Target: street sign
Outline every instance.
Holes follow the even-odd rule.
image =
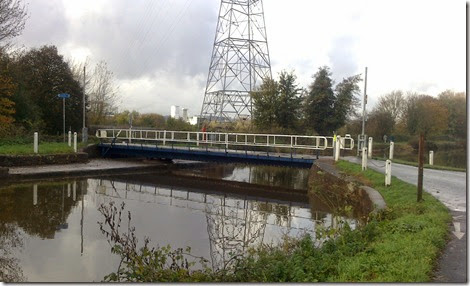
[[[71,95],[66,93],[65,93],[58,94],[58,97],[63,98],[69,98],[70,96]]]

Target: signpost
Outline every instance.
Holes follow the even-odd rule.
[[[59,97],[63,99],[63,132],[64,142],[66,141],[65,136],[65,100],[66,98],[70,98],[70,95],[66,93],[60,93],[62,94],[58,94],[58,98]]]

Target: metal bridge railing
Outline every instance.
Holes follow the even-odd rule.
[[[163,145],[177,143],[191,143],[197,145],[203,144],[224,145],[227,149],[230,146],[258,146],[282,148],[297,149],[322,150],[333,148],[333,137],[296,135],[264,134],[234,133],[206,132],[177,131],[161,130],[143,130],[121,129],[97,129],[96,135],[99,139],[126,140],[131,144],[133,140],[137,141],[162,142]],[[341,144],[343,149],[351,150],[354,146],[354,139],[346,137],[344,141],[348,144]]]

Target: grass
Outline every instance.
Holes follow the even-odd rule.
[[[339,160],[337,167],[344,172],[353,175],[364,178],[372,183],[372,187],[379,191],[386,201],[388,210],[384,215],[384,219],[378,222],[379,234],[369,246],[369,250],[339,261],[338,268],[343,270],[336,277],[332,277],[334,281],[400,282],[427,282],[431,280],[433,268],[441,250],[445,245],[448,232],[447,225],[451,217],[446,207],[427,192],[423,194],[423,202],[417,203],[416,186],[404,182],[392,176],[392,183],[390,187],[385,187],[383,175],[372,170],[362,171],[359,165]]]
[[[39,154],[57,154],[70,153],[74,153],[73,144],[70,148],[67,143],[49,142],[41,142],[39,145]],[[22,144],[4,145],[0,146],[0,154],[7,155],[23,155],[34,154],[33,145],[32,143],[30,144]],[[86,146],[84,143],[79,143],[77,147],[79,149]]]
[[[466,169],[464,168],[453,167],[447,166],[434,165],[424,164],[424,168],[439,170],[456,171],[462,172],[466,172]],[[417,162],[413,162],[400,159],[393,159],[392,162],[401,164],[413,166],[418,167],[418,163]],[[373,159],[383,161],[388,160],[380,157],[379,157],[373,157]]]

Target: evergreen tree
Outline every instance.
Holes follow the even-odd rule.
[[[280,75],[278,86],[278,101],[276,119],[277,125],[283,129],[283,131],[293,131],[299,129],[299,123],[301,116],[301,112],[299,112],[301,105],[301,101],[300,92],[301,90],[295,82],[296,81],[296,77],[293,72],[289,73],[282,71]]]
[[[279,103],[278,92],[279,88],[279,84],[275,80],[268,78],[264,79],[262,84],[256,91],[251,93],[253,106],[253,120],[256,127],[261,130],[272,130],[277,126],[275,126],[277,121],[276,118]]]
[[[334,115],[335,96],[333,90],[333,82],[331,78],[331,73],[328,67],[324,66],[319,68],[318,72],[314,76],[314,82],[310,85],[306,101],[305,112],[305,125],[307,129],[314,130],[319,134],[324,135],[330,134],[334,129],[335,124]]]

